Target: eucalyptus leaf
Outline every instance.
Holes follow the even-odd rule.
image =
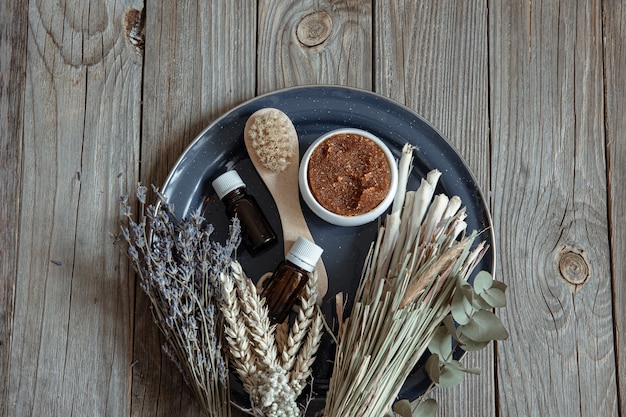
[[[459,346],[464,350],[468,352],[477,351],[482,349],[487,346],[491,342],[477,342],[472,340],[468,338],[462,334],[459,334],[457,340],[459,342]]]
[[[482,293],[475,298],[472,305],[475,311],[482,310],[489,310],[493,309],[493,306],[489,305],[491,304],[483,298],[485,294],[486,293]],[[473,316],[473,312],[469,314]]]
[[[428,359],[425,364],[425,370],[431,381],[435,382],[435,383],[439,382],[441,370],[440,365],[440,357],[436,354],[432,354]]]
[[[439,381],[434,383],[439,387],[444,388],[452,387],[460,384],[463,380],[465,376],[465,372],[463,370],[452,367],[444,366],[440,372]]]
[[[440,326],[435,332],[432,337],[428,345],[428,349],[434,354],[438,354],[440,358],[447,358],[451,354],[452,348],[452,336],[448,331],[445,326]]]
[[[492,284],[492,288],[496,288],[499,289],[504,292],[507,290],[508,286],[504,283],[500,281],[494,280]]]
[[[477,294],[481,294],[485,291],[492,287],[493,279],[490,273],[486,271],[480,271],[474,279],[473,285],[474,289]]]
[[[444,367],[448,367],[457,370],[461,370],[462,372],[465,368],[461,362],[457,360],[450,360],[444,364]]]
[[[456,330],[456,326],[454,320],[451,315],[447,315],[443,320],[443,324],[454,339],[458,339],[457,333]]]
[[[474,367],[470,368],[464,368],[464,372],[475,375],[480,375],[481,373],[481,368],[477,367]]]
[[[433,399],[427,399],[419,404],[413,413],[413,417],[436,417],[438,407],[437,402]]]
[[[481,310],[474,314],[467,324],[460,326],[457,330],[457,332],[476,342],[488,342],[492,340],[504,340],[508,338],[508,332],[496,315],[490,311],[486,310]]]
[[[451,313],[454,320],[461,325],[467,324],[470,319],[470,314],[467,313],[466,308],[466,304],[469,302],[461,291],[456,291],[453,297],[451,308]]]
[[[483,299],[488,303],[490,307],[495,308],[501,307],[505,307],[507,303],[505,293],[501,289],[492,287],[484,291],[480,296]]]
[[[448,367],[454,369],[467,373],[478,375],[482,372],[481,371],[480,368],[474,367],[476,368],[468,368],[463,365],[460,361],[456,360],[452,360],[450,361],[445,363],[444,367]]]
[[[467,315],[471,317],[477,309],[474,306],[474,302],[478,296],[477,295],[473,293],[473,295],[471,299],[464,298],[462,304],[464,308]]]
[[[475,294],[474,288],[467,282],[462,280],[458,280],[456,285],[457,289],[457,293],[459,292],[466,298],[471,301],[474,298]]]
[[[393,411],[403,417],[412,417],[413,414],[412,411],[410,403],[408,400],[401,400],[397,402],[396,402],[393,407]]]

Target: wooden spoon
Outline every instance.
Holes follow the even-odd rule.
[[[299,143],[296,130],[288,116],[278,109],[272,108],[264,108],[251,115],[246,124],[244,131],[244,140],[248,153],[255,168],[269,190],[276,204],[280,217],[283,233],[285,255],[298,237],[302,236],[314,242],[313,238],[303,215],[300,203],[298,178],[299,172]],[[321,258],[316,266],[318,291],[320,296],[319,301],[326,294],[328,286],[327,274]],[[257,148],[252,144],[255,137],[257,141]]]

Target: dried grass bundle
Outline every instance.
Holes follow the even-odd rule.
[[[442,195],[433,196],[440,173],[436,170],[429,173],[417,191],[406,192],[406,185],[412,162],[413,148],[406,144],[399,164],[400,184],[391,213],[386,219],[368,256],[351,314],[340,327],[340,341],[338,345],[324,416],[383,416],[390,408],[406,378],[426,349],[434,334],[450,311],[457,282],[465,281],[486,250],[483,242],[472,249],[477,233],[466,236],[465,212],[459,198]]]

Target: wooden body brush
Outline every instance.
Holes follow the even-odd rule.
[[[303,215],[299,198],[298,172],[299,168],[299,144],[297,134],[291,121],[286,114],[276,108],[264,108],[251,115],[246,124],[244,131],[244,140],[248,153],[255,168],[269,190],[276,204],[280,216],[283,233],[284,245],[284,250],[286,254],[298,237],[302,236],[310,240],[314,241]],[[327,292],[328,282],[325,268],[321,259],[316,266],[318,291],[321,299]]]

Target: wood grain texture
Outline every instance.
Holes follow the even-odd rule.
[[[622,2],[604,1],[603,6],[603,28],[606,117],[605,123],[606,131],[608,183],[609,187],[608,193],[610,235],[611,239],[611,256],[613,268],[613,307],[616,341],[616,364],[619,392],[618,397],[622,414],[626,411],[626,308],[626,264],[624,256],[626,249],[624,238],[626,234],[626,186],[626,119],[624,115],[626,111],[626,43],[626,5]]]
[[[415,109],[445,135],[467,161],[490,201],[497,243],[497,277],[509,284],[509,308],[497,310],[511,334],[510,340],[466,358],[466,365],[482,367],[482,376],[468,376],[461,387],[435,391],[444,416],[618,416],[626,411],[626,245],[626,188],[626,5],[621,0],[476,0],[466,1],[281,0],[188,2],[6,0],[0,3],[0,417],[75,415],[118,416],[202,416],[176,368],[160,353],[161,337],[153,322],[146,297],[137,289],[125,259],[108,237],[118,226],[118,195],[134,191],[135,182],[161,184],[186,146],[215,118],[245,100],[280,88],[310,84],[341,84],[375,91]]]
[[[27,9],[21,1],[2,1],[0,5],[0,416],[6,416],[8,411],[9,381],[8,376],[10,366],[13,312],[14,306],[14,291],[17,273],[17,251],[19,227],[22,162],[21,158],[22,142],[24,83],[26,71]]]
[[[211,121],[231,108],[255,96],[256,4],[250,1],[240,2],[215,1],[190,3],[168,2],[147,3],[145,27],[144,96],[143,131],[141,161],[141,181],[145,184],[161,185],[185,148]],[[147,297],[139,289],[137,293],[133,353],[132,416],[201,416],[200,411],[177,369],[161,352],[162,339],[150,313]]]
[[[496,234],[499,238],[500,276],[510,285],[509,306],[501,312],[503,321],[511,333],[510,341],[497,350],[499,415],[562,416],[618,415],[613,334],[606,194],[607,190],[605,155],[602,54],[602,21],[600,3],[583,1],[557,1],[509,2],[489,1],[490,68],[492,145],[492,187]],[[573,285],[565,277],[580,279],[583,284]],[[587,265],[589,276],[582,276]]]
[[[489,189],[490,170],[489,149],[487,18],[487,3],[481,0],[467,2],[447,1],[405,1],[377,2],[376,23],[375,90],[380,93],[408,106],[434,125],[459,151],[477,177],[478,183],[486,193]]]
[[[259,0],[259,27],[257,71],[257,94],[263,94],[274,90],[298,85],[325,84],[346,85],[370,90],[372,86],[372,13],[371,2],[359,0],[335,1],[323,0],[319,1],[303,0],[285,2],[281,1]]]
[[[408,106],[433,124],[458,150],[476,176],[484,192],[489,192],[490,168],[488,102],[487,4],[484,0],[466,2],[448,1],[406,1],[376,2],[375,20],[375,88],[377,92]],[[481,376],[467,376],[461,386],[433,392],[440,407],[438,415],[491,416],[495,413],[494,353],[492,347],[465,356],[467,365],[481,368]],[[444,173],[446,167],[439,167]]]
[[[130,363],[130,333],[133,287],[120,267],[125,268],[123,256],[111,242],[110,235],[117,227],[118,195],[136,180],[139,137],[139,104],[141,61],[127,45],[122,28],[123,4],[75,2],[62,5],[32,2],[28,9],[27,68],[24,105],[23,171],[15,307],[9,376],[8,416],[47,415],[128,415],[126,396],[129,389],[127,374]]]

